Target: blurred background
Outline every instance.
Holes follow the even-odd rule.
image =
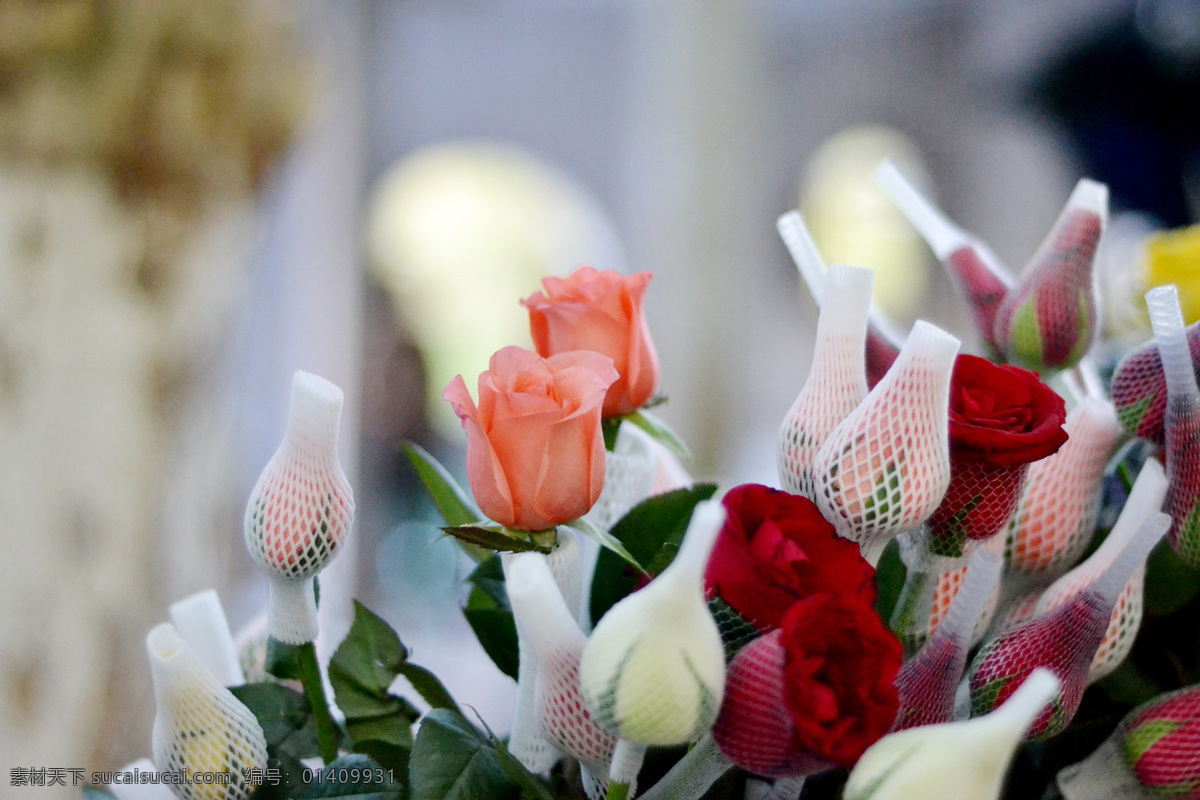
[[[0,8],[0,623],[0,766],[111,769],[149,753],[153,698],[142,638],[173,601],[207,587],[218,588],[234,630],[252,630],[267,590],[240,543],[245,497],[282,436],[292,371],[312,370],[345,388],[342,456],[359,498],[355,543],[323,577],[323,653],[337,646],[353,595],[389,619],[414,654],[498,732],[507,730],[515,690],[476,645],[459,613],[465,569],[397,450],[413,439],[461,473],[463,437],[440,391],[459,372],[471,387],[495,348],[530,342],[520,299],[539,289],[539,277],[580,266],[654,272],[646,307],[669,402],[657,411],[692,448],[697,479],[776,484],[774,432],[806,377],[817,313],[773,227],[778,215],[799,206],[827,260],[876,268],[877,302],[902,329],[922,316],[973,342],[967,320],[930,253],[870,180],[879,159],[890,156],[952,216],[1019,271],[1047,231],[1080,176],[1110,183],[1113,215],[1103,272],[1109,333],[1120,341],[1147,339],[1139,310],[1146,234],[1196,222],[1200,196],[1200,4],[1178,0],[877,0],[852,4],[827,0],[514,0],[488,3],[463,0],[1,0]],[[1168,279],[1194,281],[1191,261]]]

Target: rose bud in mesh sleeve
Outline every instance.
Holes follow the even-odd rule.
[[[1039,371],[1065,369],[1074,366],[1090,348],[1098,328],[1096,293],[1094,283],[1094,265],[1097,248],[1107,220],[1108,189],[1103,185],[1083,178],[1077,185],[1054,227],[1026,267],[1017,286],[1007,294],[996,315],[994,336],[1008,362]]]
[[[1070,412],[1064,427],[1070,438],[1058,452],[1030,465],[1015,512],[1008,523],[1007,564],[1012,571],[1038,579],[1047,580],[1065,571],[1086,549],[1095,531],[1105,467],[1119,440],[1121,430],[1109,403],[1089,397]]]
[[[998,353],[999,349],[994,339],[995,318],[1000,305],[1015,282],[989,248],[982,242],[953,223],[916,190],[893,163],[886,161],[876,170],[876,180],[923,237],[953,281],[960,295],[967,302],[980,337],[991,353]]]
[[[957,358],[950,389],[949,424],[950,482],[943,500],[929,520],[930,544],[939,555],[960,556],[968,543],[987,539],[999,532],[1012,515],[1029,465],[1056,453],[1069,438],[1063,428],[1066,418],[1065,402],[1033,372],[1015,367],[997,365],[983,358],[962,354]]]
[[[799,394],[785,417],[780,429],[778,462],[781,486],[789,492],[813,499],[811,467],[817,451],[828,435],[861,401],[867,393],[864,354],[864,347],[873,276],[872,270],[832,265],[825,276],[825,301],[821,306],[810,372]]]
[[[294,376],[287,428],[284,439],[259,477],[248,502],[244,522],[244,537],[251,556],[267,575],[270,588],[268,616],[269,634],[279,641],[295,645],[313,641],[318,633],[313,578],[333,557],[349,531],[354,516],[354,500],[351,488],[339,461],[337,451],[343,392],[333,384],[310,373],[298,372]]]
[[[960,341],[932,325],[920,321],[915,324],[895,364],[853,412],[830,435],[817,454],[813,468],[817,504],[841,536],[858,543],[868,561],[875,564],[887,543],[900,533],[924,523],[941,502],[949,482],[948,425],[949,383]]]
[[[1034,671],[1002,705],[987,715],[969,720],[919,727],[888,734],[864,753],[850,774],[842,796],[846,800],[998,800],[1009,765],[1030,723],[1059,689],[1059,682],[1052,673],[1040,669]]]
[[[265,770],[267,766],[267,746],[263,731],[253,713],[210,673],[169,623],[164,623],[149,631],[146,644],[151,666],[157,709],[152,735],[154,760],[158,770],[186,776],[188,781],[171,787],[182,800],[248,800],[256,788],[247,782],[247,770]],[[228,775],[228,783],[212,782],[212,774]]]
[[[1110,393],[1119,420],[1129,434],[1148,440],[1160,446],[1165,446],[1165,431],[1164,424],[1167,408],[1167,385],[1158,344],[1152,341],[1128,354],[1119,364],[1113,374]],[[1200,366],[1200,322],[1187,326],[1186,336],[1193,372]]]
[[[821,592],[853,597],[870,606],[875,600],[874,568],[865,561],[855,544],[839,537],[810,499],[756,484],[748,484],[732,488],[721,501],[727,515],[705,569],[706,593],[727,645],[732,651],[760,633],[778,628],[786,612],[796,601]]]
[[[585,770],[589,796],[603,796],[608,769],[616,738],[598,727],[585,708],[579,686],[579,666],[586,639],[568,607],[546,557],[536,552],[511,555],[505,566],[506,588],[523,646],[537,665],[533,701],[535,726],[545,741],[558,751],[578,760]],[[539,771],[548,769],[555,759],[549,759],[550,764],[538,764]]]
[[[1060,732],[1073,718],[1086,687],[1090,666],[1107,630],[1113,610],[1126,583],[1166,531],[1170,521],[1166,515],[1157,512],[1148,518],[1105,572],[1069,601],[1044,615],[1003,631],[981,648],[968,672],[972,715],[986,713],[1001,703],[1034,668],[1044,667],[1055,673],[1062,682],[1062,692],[1042,711],[1029,733],[1030,738],[1046,738]]]
[[[1168,536],[1171,546],[1184,562],[1193,567],[1200,567],[1200,394],[1186,340],[1176,286],[1163,286],[1150,290],[1146,295],[1151,321],[1161,356],[1167,385],[1168,401],[1165,422],[1166,473],[1169,483],[1164,509],[1172,517],[1172,526]]]

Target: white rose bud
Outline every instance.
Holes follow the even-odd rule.
[[[641,745],[673,745],[697,739],[712,727],[723,698],[725,672],[724,649],[716,625],[707,608],[703,588],[703,572],[726,513],[719,503],[710,501],[697,504],[680,550],[672,564],[643,589],[613,606],[597,625],[584,650],[580,670],[581,689],[590,713],[600,726],[624,740]]]
[[[1060,682],[1049,670],[1039,668],[1033,671],[1016,692],[1002,705],[988,714],[968,720],[913,728],[885,736],[865,752],[852,771],[844,791],[844,800],[994,800],[999,797],[1005,775],[1015,750],[1032,722],[1059,690]]]

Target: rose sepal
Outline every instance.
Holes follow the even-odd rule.
[[[476,548],[498,552],[534,552],[549,553],[557,542],[557,532],[554,528],[543,531],[532,531],[512,530],[488,520],[480,520],[467,525],[441,527],[440,529],[461,543]]]

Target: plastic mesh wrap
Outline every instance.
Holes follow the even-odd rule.
[[[606,453],[604,486],[596,503],[584,517],[592,523],[607,530],[639,502],[651,495],[656,476],[658,455],[649,437],[631,424],[623,423],[619,428],[614,450]]]
[[[1146,295],[1152,325],[1161,356],[1167,386],[1168,400],[1165,422],[1166,473],[1169,483],[1164,509],[1172,517],[1173,523],[1167,539],[1183,562],[1200,569],[1200,394],[1187,343],[1176,289],[1173,285],[1153,288]]]
[[[1000,305],[1016,282],[986,245],[953,223],[923,197],[891,162],[884,162],[876,172],[876,180],[923,237],[952,279],[961,297],[966,301],[981,339],[994,353],[1000,351],[994,339],[995,318]]]
[[[1060,772],[1057,781],[1066,800],[1200,800],[1200,684],[1161,695],[1136,708],[1125,717],[1105,743],[1089,758]]]
[[[1009,523],[1007,535],[1007,561],[1009,569],[1045,583],[1069,568],[1086,549],[1095,531],[1105,467],[1118,442],[1121,430],[1109,403],[1088,397],[1069,414],[1064,427],[1070,437],[1057,453],[1030,465],[1016,511]]]
[[[537,773],[548,771],[558,759],[558,753],[542,735],[538,720],[537,685],[539,659],[534,645],[528,640],[527,625],[518,625],[519,660],[518,665],[518,697],[509,742],[509,751],[531,771]],[[557,546],[543,559],[560,595],[570,612],[572,619],[576,619],[580,608],[582,571],[580,541],[574,532],[559,528]],[[507,584],[511,567],[520,556],[513,554],[502,554],[502,560]]]
[[[894,681],[901,701],[892,730],[952,721],[954,714],[956,692],[964,670],[975,629],[981,614],[993,594],[1002,566],[1002,558],[998,553],[981,551],[971,560],[961,585],[945,617],[930,636],[917,654],[906,662]]]
[[[941,573],[938,577],[934,588],[930,611],[929,624],[926,636],[933,632],[940,623],[949,609],[961,587],[969,565],[951,569]],[[1001,591],[1001,582],[996,582],[981,611],[972,638],[972,645],[978,644],[989,626],[998,608]],[[1004,551],[1004,542],[995,537],[987,541],[976,553],[983,551],[990,551],[1002,556]]]
[[[817,453],[813,469],[817,505],[842,536],[859,544],[867,561],[875,564],[886,543],[900,533],[922,524],[940,503],[949,481],[948,430],[949,381],[960,341],[926,322],[916,323],[893,367],[849,416],[837,426]]]
[[[253,559],[266,573],[270,587],[268,622],[270,635],[283,643],[299,644],[315,640],[317,624],[313,577],[326,566],[349,531],[354,515],[354,496],[337,456],[338,438],[343,392],[333,384],[310,373],[298,372],[294,376],[288,422],[283,442],[263,470],[249,498],[244,521],[245,542]]]
[[[832,265],[825,277],[825,298],[818,321],[811,370],[801,390],[782,423],[779,434],[778,466],[782,488],[791,493],[814,499],[811,466],[818,450],[833,429],[857,407],[867,393],[864,354],[866,328],[873,278],[872,270]]]
[[[1167,407],[1167,386],[1158,345],[1152,341],[1125,356],[1117,367],[1112,378],[1110,394],[1119,420],[1129,434],[1151,441],[1160,446],[1165,446],[1165,419]],[[1187,327],[1186,338],[1194,372],[1200,365],[1200,321]]]
[[[592,776],[589,797],[602,797],[606,787],[604,780],[617,739],[598,727],[585,708],[579,686],[579,666],[586,639],[568,605],[548,557],[535,553],[512,555],[505,563],[506,587],[521,639],[522,652],[535,664],[530,720],[540,743],[551,750],[550,765],[557,759],[555,750],[578,760]],[[523,760],[530,755],[527,748],[519,757]]]
[[[1003,631],[980,649],[968,673],[972,716],[988,712],[1003,701],[1035,667],[1043,667],[1054,673],[1062,683],[1061,693],[1039,716],[1029,733],[1029,738],[1044,738],[1056,734],[1070,722],[1079,706],[1093,659],[1103,640],[1119,597],[1130,577],[1143,563],[1149,552],[1167,530],[1170,520],[1165,514],[1155,513],[1148,517],[1105,571],[1086,587],[1061,605],[1045,614]]]
[[[254,715],[208,672],[170,623],[164,623],[151,630],[146,639],[155,691],[157,713],[153,728],[153,754],[158,770],[186,775],[188,782],[172,786],[178,796],[187,800],[247,800],[255,788],[246,782],[246,770],[264,770],[267,765],[267,752],[264,734]],[[213,773],[229,776],[227,782],[213,782]]]
[[[170,610],[171,620],[179,634],[219,682],[226,686],[236,686],[246,682],[230,628],[216,591],[209,589],[189,596],[172,604]]]
[[[1097,248],[1107,221],[1108,191],[1105,185],[1083,178],[1078,183],[1055,224],[1024,270],[1016,287],[1009,291],[996,313],[994,337],[1008,362],[1039,371],[1068,368],[1077,364],[1090,347],[1098,330],[1097,303],[1094,282],[1094,265]]]
[[[697,739],[709,729],[720,707],[725,675],[724,647],[703,595],[703,570],[726,513],[718,502],[706,501],[696,506],[676,559],[646,587],[615,604],[598,623],[587,644],[580,668],[580,684],[589,711],[601,727],[627,741],[643,745],[673,745]]]

